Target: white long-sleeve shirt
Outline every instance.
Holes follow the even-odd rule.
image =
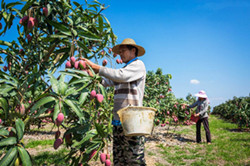
[[[117,113],[118,110],[125,107],[129,105],[138,106],[142,106],[144,93],[145,84],[146,76],[146,71],[144,63],[140,60],[136,60],[134,61],[123,68],[119,69],[114,69],[105,67],[101,67],[99,71],[99,75],[104,77],[102,81],[102,84],[107,87],[108,86],[113,86],[115,87],[114,102],[114,107],[113,111],[115,120],[119,120],[119,117]]]

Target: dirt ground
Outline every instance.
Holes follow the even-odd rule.
[[[195,138],[195,136],[191,134],[186,135],[184,134],[175,134],[179,131],[185,129],[192,130],[190,126],[181,126],[183,127],[178,126],[175,128],[175,132],[172,131],[174,131],[174,127],[170,127],[170,130],[167,130],[168,126],[163,127],[159,126],[156,126],[152,135],[150,136],[146,136],[145,151],[145,156],[146,162],[148,166],[153,166],[156,164],[154,163],[159,163],[163,165],[170,165],[164,158],[162,154],[161,155],[161,150],[157,145],[163,144],[161,145],[166,146],[174,146],[178,145],[180,147],[189,146],[193,146],[190,143],[194,142]],[[54,139],[55,133],[57,129],[55,127],[52,131],[48,132],[43,132],[39,131],[39,132],[26,133],[24,137],[24,143],[26,143],[31,140],[39,140]],[[42,147],[29,148],[27,149],[32,156],[36,156],[39,152],[40,153],[47,151],[53,152],[54,150],[53,145],[45,148],[41,146]],[[103,165],[99,161],[95,161],[90,163],[91,166],[96,166]],[[111,152],[112,147],[109,144],[109,151]],[[63,135],[64,131],[60,130]],[[60,148],[58,149],[62,148],[64,147],[58,147]]]

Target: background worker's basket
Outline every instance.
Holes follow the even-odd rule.
[[[120,118],[121,123],[124,131],[125,136],[134,136],[151,135],[153,131],[154,125],[154,121],[156,109],[155,108],[147,107],[131,106],[129,106],[122,109],[121,109],[117,112]]]
[[[190,118],[190,120],[196,123],[198,122],[199,118],[199,116],[195,117],[193,113]]]

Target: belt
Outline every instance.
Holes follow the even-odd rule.
[[[121,126],[121,121],[119,120],[112,120],[112,125],[117,126]]]

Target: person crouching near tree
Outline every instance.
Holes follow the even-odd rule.
[[[205,92],[206,91],[201,90],[196,94],[194,95],[198,97],[198,100],[194,103],[192,105],[186,106],[189,108],[193,108],[197,106],[196,113],[193,115],[196,117],[200,116],[199,117],[199,119],[196,124],[196,142],[199,143],[201,142],[201,131],[200,133],[201,128],[201,124],[202,122],[206,133],[206,139],[208,144],[211,144],[211,136],[209,127],[208,116],[208,112],[207,114],[208,109],[209,101],[207,96]]]

